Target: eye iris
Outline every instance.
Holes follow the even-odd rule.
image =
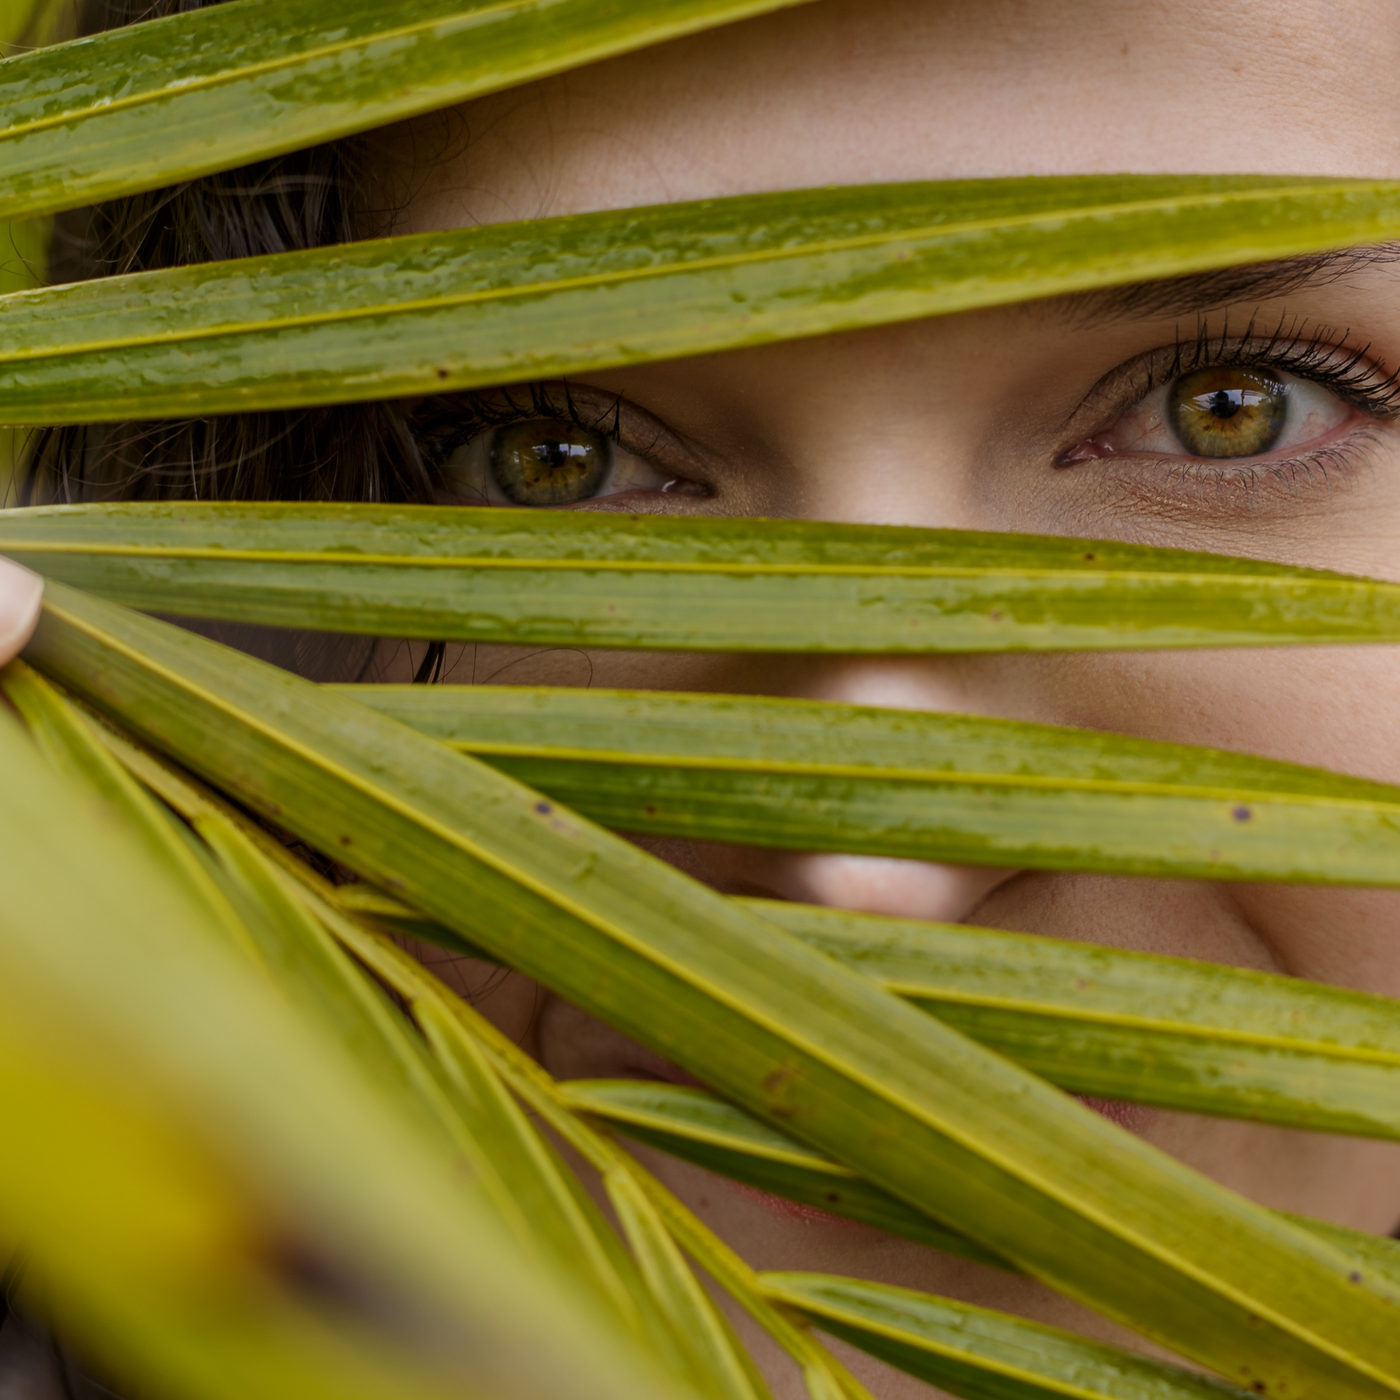
[[[490,451],[490,470],[496,482],[513,503],[532,506],[566,504],[584,500],[594,495],[604,482],[610,462],[609,444],[604,437],[574,424],[551,420],[535,420],[499,428],[492,437]]]
[[[1285,386],[1264,370],[1232,368],[1211,368],[1184,375],[1173,384],[1169,399],[1170,421],[1182,445],[1194,455],[1219,458],[1255,455],[1269,450],[1279,438],[1286,423],[1288,404]]]

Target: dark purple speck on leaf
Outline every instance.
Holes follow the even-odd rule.
[[[1252,819],[1252,811],[1250,807],[1242,805],[1234,808],[1232,814],[1233,818],[1238,822],[1244,822]]]
[[[543,815],[546,815],[553,811],[551,804],[541,801],[535,805],[536,812]]]

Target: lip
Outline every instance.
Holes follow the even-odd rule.
[[[1085,1095],[1073,1095],[1078,1101],[1126,1131],[1142,1137],[1155,1115],[1154,1109],[1143,1104]]]
[[[848,1230],[871,1229],[862,1222],[838,1215],[820,1208],[786,1198],[763,1189],[729,1178],[724,1178],[726,1184],[738,1194],[771,1214],[797,1221],[805,1225],[817,1225]]]

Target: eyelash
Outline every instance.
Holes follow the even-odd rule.
[[[1400,368],[1380,379],[1383,366],[1373,366],[1367,358],[1371,346],[1349,347],[1346,336],[1334,343],[1328,328],[1321,328],[1306,339],[1298,339],[1296,322],[1290,326],[1282,321],[1268,337],[1258,337],[1252,321],[1241,334],[1232,336],[1226,325],[1216,337],[1204,325],[1194,340],[1176,339],[1166,373],[1159,374],[1153,363],[1145,366],[1145,383],[1132,399],[1134,404],[1155,389],[1197,369],[1238,366],[1258,366],[1288,372],[1326,388],[1351,407],[1380,420],[1400,418]]]
[[[1176,338],[1165,363],[1159,354],[1146,361],[1119,414],[1126,412],[1157,388],[1195,370],[1209,367],[1256,366],[1287,372],[1325,388],[1355,410],[1384,422],[1400,418],[1400,369],[1388,374],[1368,360],[1370,346],[1349,346],[1345,335],[1338,342],[1326,327],[1299,339],[1297,323],[1280,322],[1269,336],[1259,337],[1252,320],[1242,333],[1232,334],[1226,325],[1215,335],[1204,324],[1194,339]],[[615,395],[608,410],[600,412],[596,404],[579,405],[567,381],[536,381],[506,389],[461,394],[436,410],[436,421],[421,424],[418,435],[432,468],[440,469],[456,450],[484,430],[538,418],[563,419],[622,446],[623,398]],[[1291,479],[1316,469],[1345,471],[1358,442],[1268,463],[1218,465],[1218,472],[1262,470]],[[633,446],[635,454],[645,457],[646,451]]]
[[[440,468],[455,452],[482,431],[539,418],[561,419],[600,435],[621,446],[622,396],[614,396],[610,410],[602,414],[579,406],[567,381],[547,383],[539,381],[483,393],[469,392],[453,397],[449,406],[435,408],[437,419],[420,412],[417,435],[432,465]],[[516,399],[521,393],[527,397],[523,404]]]

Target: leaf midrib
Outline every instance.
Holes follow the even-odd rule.
[[[1313,197],[1387,183],[1374,181],[1343,180],[1304,186],[1271,186],[1261,190],[1179,196],[1097,205],[859,235],[784,248],[743,251],[650,266],[381,304],[333,313],[309,314],[249,322],[233,322],[192,330],[164,331],[155,335],[100,339],[31,352],[0,352],[0,364],[41,362],[116,349],[132,350],[165,344],[185,344],[276,331],[343,324],[388,315],[400,315],[521,299],[533,295],[629,284],[666,277],[856,251],[908,242],[950,240],[985,232],[1093,220],[1109,214],[1130,215],[1289,198]],[[32,300],[49,293],[47,288],[10,294]],[[135,277],[169,277],[169,272],[131,274]]]
[[[7,540],[0,536],[0,552],[7,554],[44,554],[100,557],[245,562],[272,565],[370,565],[401,568],[666,573],[722,575],[820,576],[1061,580],[1069,578],[1108,582],[1184,583],[1194,587],[1228,586],[1242,582],[1315,590],[1321,585],[1343,592],[1363,587],[1365,591],[1400,593],[1400,584],[1362,577],[1284,570],[1272,574],[1262,562],[1258,572],[1214,573],[1200,570],[1114,569],[1059,566],[895,565],[794,562],[618,559],[612,558],[509,557],[498,555],[381,554],[355,551],[267,550],[196,546],[129,545],[79,541]]]
[[[454,738],[442,740],[448,747],[475,755],[562,760],[633,767],[678,768],[702,771],[737,771],[779,775],[845,778],[951,786],[980,786],[1080,791],[1129,796],[1155,796],[1241,803],[1319,807],[1395,814],[1400,820],[1400,799],[1390,804],[1376,799],[1321,796],[1264,789],[1228,788],[1028,774],[985,773],[954,770],[889,768],[878,765],[702,755],[674,754],[659,750],[642,753],[621,750]]]
[[[48,599],[44,608],[66,625],[132,660],[142,670],[156,673],[177,689],[200,696],[202,701],[293,752],[316,769],[327,772],[413,824],[427,828],[444,841],[475,856],[486,865],[691,986],[824,1065],[851,1084],[959,1145],[962,1149],[1093,1225],[1106,1237],[1117,1239],[1258,1318],[1394,1393],[1400,1393],[1400,1377],[1390,1375],[1342,1343],[1240,1289],[1231,1279],[1201,1265],[1074,1191],[1066,1190],[1030,1163],[1008,1158],[996,1143],[968,1136],[958,1124],[931,1115],[927,1106],[910,1099],[903,1089],[880,1082],[861,1066],[838,1057],[818,1039],[786,1024],[777,1025],[762,1002],[757,1004],[702,976],[666,951],[656,949],[623,928],[580,907],[566,895],[480,847],[463,834],[323,754],[306,748],[297,739],[148,656]],[[1289,1233],[1335,1265],[1346,1263],[1341,1252],[1294,1227]]]

